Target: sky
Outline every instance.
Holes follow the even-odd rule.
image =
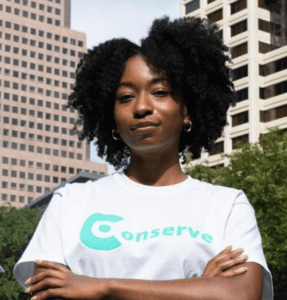
[[[145,38],[152,23],[155,18],[159,18],[165,15],[169,16],[171,20],[180,17],[180,0],[71,0],[71,29],[78,31],[83,32],[87,35],[87,48],[90,49],[109,39],[116,38],[126,38],[139,45],[141,38]],[[107,164],[107,162],[96,155],[96,147],[91,142],[91,161]],[[108,164],[108,174],[116,172],[113,166]]]

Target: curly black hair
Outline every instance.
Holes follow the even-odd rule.
[[[154,20],[147,37],[141,40],[141,45],[139,46],[124,38],[110,40],[95,47],[83,56],[77,67],[76,74],[76,83],[73,91],[69,97],[68,106],[77,109],[79,116],[75,124],[74,129],[80,140],[86,138],[90,141],[97,137],[96,143],[98,150],[97,155],[102,158],[106,156],[105,160],[114,166],[116,170],[128,166],[128,160],[130,156],[130,150],[123,140],[113,140],[111,131],[115,128],[114,111],[114,102],[116,89],[123,72],[125,62],[134,55],[141,55],[147,59],[147,63],[158,70],[163,70],[168,74],[172,90],[181,90],[183,100],[187,107],[192,123],[192,130],[187,133],[182,130],[179,146],[179,154],[183,159],[183,163],[187,163],[184,151],[191,153],[194,159],[200,158],[203,146],[207,151],[211,151],[214,141],[221,136],[225,125],[230,125],[227,121],[227,111],[230,105],[236,106],[234,86],[230,75],[231,69],[226,65],[226,61],[231,62],[229,55],[224,53],[229,50],[219,37],[217,24],[212,23],[206,19],[191,17],[170,21],[169,17],[165,16],[163,18]]]

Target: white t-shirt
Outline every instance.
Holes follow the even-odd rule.
[[[272,277],[265,260],[254,210],[243,191],[199,181],[189,176],[185,181],[174,185],[157,187],[140,184],[130,180],[122,170],[92,182],[67,184],[56,191],[41,219],[31,240],[22,256],[13,269],[14,277],[23,288],[31,287],[23,282],[33,276],[34,260],[38,259],[56,262],[67,265],[73,273],[100,278],[118,278],[164,280],[197,277],[201,276],[208,261],[231,244],[233,250],[242,247],[249,256],[247,262],[256,262],[264,268],[264,286],[262,300],[273,300]]]

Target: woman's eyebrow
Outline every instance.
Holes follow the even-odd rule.
[[[158,78],[160,77],[156,77],[154,78],[150,81],[150,85],[153,85],[151,84],[162,82],[169,83],[169,82],[168,78],[162,77]],[[120,86],[135,87],[135,86],[132,82],[128,81],[129,82],[123,82],[119,83],[117,87],[119,88]]]

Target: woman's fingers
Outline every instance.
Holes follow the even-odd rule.
[[[236,275],[240,275],[246,272],[247,270],[247,268],[243,267],[241,268],[240,268],[232,270],[225,271],[221,276],[226,278],[230,278],[236,276]]]
[[[232,267],[236,265],[244,263],[248,259],[248,255],[244,255],[244,256],[237,257],[232,259],[227,260],[226,262],[222,262],[221,265],[221,270],[223,271]]]

